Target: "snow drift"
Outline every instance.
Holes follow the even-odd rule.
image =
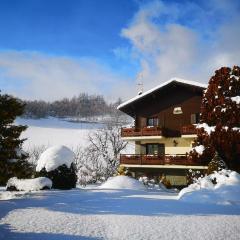
[[[59,145],[57,145],[49,148],[41,154],[37,164],[36,171],[40,172],[44,167],[48,173],[49,172],[53,170],[54,170],[60,166],[65,164],[69,169],[74,160],[74,154],[70,149],[65,146]]]
[[[49,178],[43,177],[36,178],[32,179],[19,179],[15,177],[13,177],[8,180],[6,188],[7,188],[7,190],[27,191],[36,191],[46,189],[50,189],[52,186],[52,182]]]
[[[115,176],[110,178],[104,183],[100,186],[99,187],[99,188],[108,189],[123,189],[140,190],[145,190],[146,188],[142,183],[137,180],[127,176]]]
[[[181,190],[179,194],[179,199],[184,201],[191,202],[206,203],[227,204],[232,203],[236,204],[240,204],[240,174],[234,171],[228,170],[223,169],[223,170],[214,173],[199,179],[196,182]]]

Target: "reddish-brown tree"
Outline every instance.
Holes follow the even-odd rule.
[[[224,160],[228,168],[239,171],[240,169],[240,67],[236,66],[232,68],[223,67],[215,72],[215,75],[210,79],[208,87],[204,94],[201,107],[200,128],[198,131],[197,139],[195,141],[195,146],[203,145],[204,149],[202,153],[198,153],[195,149],[190,154],[190,158],[202,161],[206,163],[210,161],[214,156],[215,152],[218,152],[219,156]]]

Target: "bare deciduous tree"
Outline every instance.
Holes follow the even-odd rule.
[[[127,146],[127,142],[125,142],[121,139],[119,126],[109,124],[106,128],[98,130],[95,132],[89,135],[90,146],[89,147],[90,151],[97,154],[98,158],[103,162],[105,169],[105,177],[107,178],[115,173],[119,165],[119,159],[121,150],[122,150]]]
[[[37,165],[37,162],[40,156],[48,147],[47,145],[39,145],[37,146],[33,146],[27,150],[27,152],[29,155],[28,160],[27,158],[28,162],[29,162],[35,166]]]

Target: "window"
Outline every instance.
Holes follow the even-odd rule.
[[[179,115],[177,114],[183,114],[182,108],[180,107],[175,107],[173,111],[173,114]]]
[[[148,118],[147,121],[147,126],[158,126],[159,121],[157,117],[152,117],[154,118]]]
[[[146,154],[149,155],[164,155],[165,153],[165,148],[164,144],[146,144]]]
[[[147,144],[146,147],[146,154],[149,155],[158,155],[158,144]]]
[[[199,123],[200,117],[200,113],[193,113],[195,114],[191,114],[191,124],[194,124]]]

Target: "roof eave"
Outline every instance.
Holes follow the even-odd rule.
[[[207,88],[207,84],[204,84],[192,81],[177,78],[173,78],[168,81],[161,84],[156,87],[151,89],[140,95],[138,95],[124,102],[117,107],[118,110],[122,110],[120,109],[130,104],[135,102],[143,97],[147,96],[148,94],[152,93],[173,82],[181,83],[183,84],[190,85],[195,87],[202,88],[203,90]]]

